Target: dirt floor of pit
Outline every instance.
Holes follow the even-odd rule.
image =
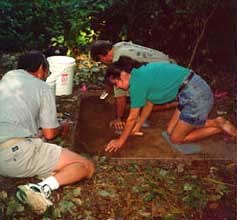
[[[197,154],[185,155],[171,147],[164,139],[161,134],[165,129],[170,118],[174,110],[168,110],[160,112],[154,112],[149,119],[151,127],[143,129],[145,135],[143,137],[135,136],[130,136],[122,149],[115,153],[106,153],[104,150],[106,144],[113,138],[117,137],[114,133],[114,131],[109,128],[109,121],[113,119],[114,115],[114,106],[109,99],[101,100],[99,98],[100,91],[97,92],[85,93],[81,96],[81,100],[79,118],[74,145],[77,149],[75,151],[87,153],[94,155],[105,155],[110,157],[125,158],[134,158],[138,159],[142,158],[146,159],[150,158],[161,159],[182,159],[186,158],[193,159],[231,160],[236,161],[237,146],[235,141],[229,137],[223,134],[216,135],[197,142],[201,147],[201,152]]]

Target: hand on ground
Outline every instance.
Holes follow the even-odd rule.
[[[66,136],[68,134],[69,130],[69,125],[70,121],[68,119],[64,119],[64,120],[60,122],[60,126],[61,132],[60,131],[61,136]]]
[[[107,145],[105,149],[106,152],[115,152],[120,148],[122,147],[122,144],[120,140],[118,139],[114,139],[110,141]]]

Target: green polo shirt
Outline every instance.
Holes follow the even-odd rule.
[[[149,63],[142,66],[138,68],[133,68],[131,72],[131,77],[129,83],[129,91],[131,99],[131,108],[138,108],[143,107],[148,100],[154,104],[161,104],[169,102],[175,99],[177,95],[179,88],[183,82],[190,72],[190,70],[184,67],[178,65],[165,62],[156,62],[154,63]]]

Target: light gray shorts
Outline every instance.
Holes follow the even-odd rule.
[[[27,138],[23,140],[12,146],[4,148],[0,148],[0,175],[4,176],[13,177],[30,177],[37,176],[40,178],[44,178],[50,175],[54,169],[61,155],[62,147],[57,145],[43,142],[40,138]]]

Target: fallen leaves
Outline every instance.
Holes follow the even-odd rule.
[[[43,215],[43,219],[70,219],[74,220],[123,219],[135,220],[146,219],[172,219],[176,220],[183,219],[195,219],[202,220],[205,209],[214,210],[222,206],[219,205],[224,198],[228,197],[228,201],[233,205],[225,208],[229,211],[230,210],[234,213],[233,207],[234,200],[234,184],[232,179],[224,181],[220,173],[227,172],[233,172],[233,169],[228,169],[234,165],[229,163],[209,162],[205,166],[203,161],[188,162],[184,161],[128,161],[121,163],[116,160],[95,156],[94,159],[97,168],[95,174],[91,180],[85,180],[76,184],[63,187],[52,193],[53,208]],[[9,193],[7,190],[0,190],[0,208],[6,218],[13,219],[31,220],[35,219],[35,215],[28,209],[21,205],[14,197],[14,192]]]

